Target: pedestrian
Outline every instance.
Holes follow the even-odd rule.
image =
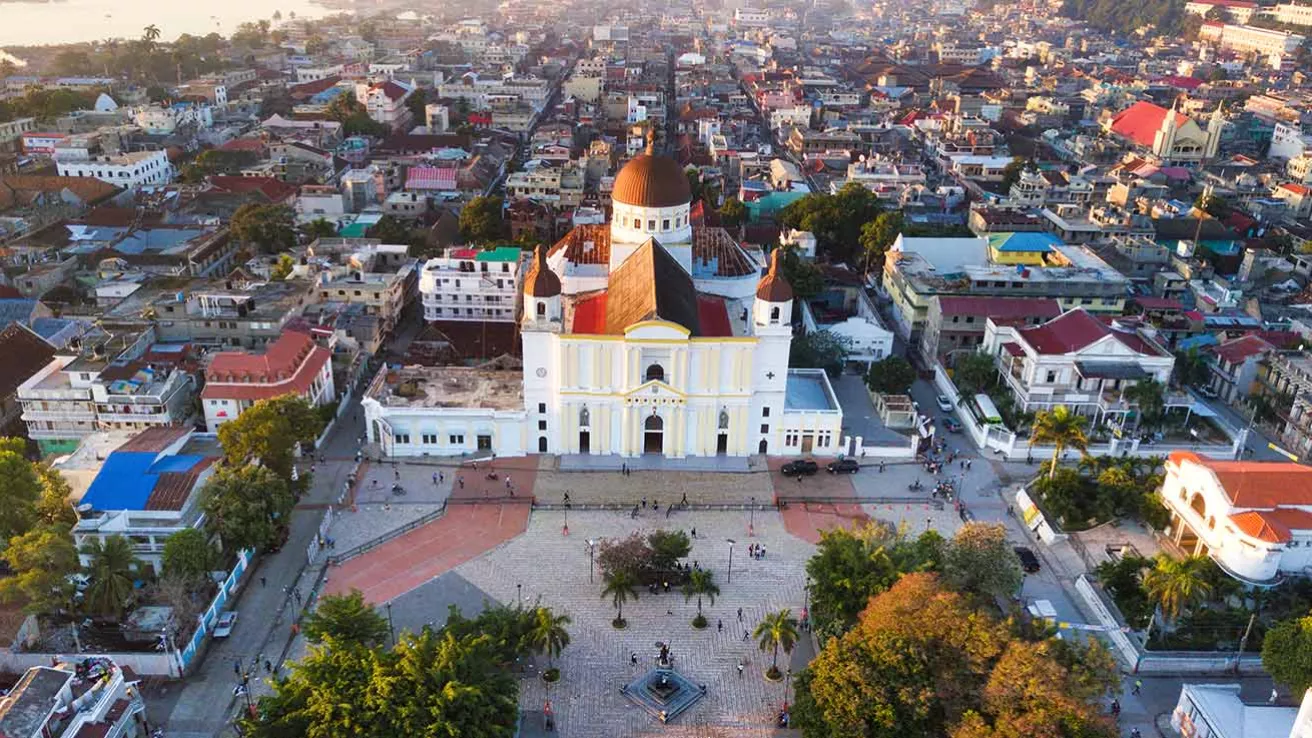
[[[1136,727],[1131,729],[1129,736],[1129,738],[1142,738],[1140,730]]]
[[[742,662],[737,663],[737,669],[740,679],[743,675],[744,671],[744,666]]]
[[[743,620],[743,611],[741,607],[739,607],[737,611],[738,622],[742,622]]]
[[[570,495],[567,490],[563,495],[563,503],[568,506],[570,502]]]
[[[444,482],[444,474],[440,469],[438,472],[438,480],[439,484]]]
[[[717,619],[717,632],[722,632],[723,630],[723,624],[721,619]]]
[[[1273,687],[1271,694],[1268,701],[1273,704],[1278,701],[1278,690]]]
[[[746,642],[750,640],[748,630],[744,629],[743,634],[743,641]]]
[[[636,519],[639,512],[639,508],[637,504],[635,504],[631,512],[631,519]]]
[[[435,472],[432,476],[432,481],[435,486],[438,485],[438,476]]]
[[[511,488],[511,484],[512,484],[510,475],[507,475],[505,479],[505,485],[508,490]]]
[[[966,464],[966,468],[968,472],[971,468],[973,463],[973,459],[967,459]]]
[[[659,506],[658,502],[654,499],[653,500],[652,507],[653,511],[657,511],[659,510]]]
[[[670,590],[670,585],[667,579],[666,581],[663,581],[663,587],[665,592],[668,593]]]
[[[234,659],[234,670],[235,674],[239,677],[241,676],[241,663],[240,659]]]
[[[1110,707],[1112,715],[1118,717],[1121,711],[1121,707],[1119,702],[1117,699],[1113,699]]]
[[[685,507],[689,504],[688,498],[686,492],[682,496],[680,504]]]
[[[647,508],[647,500],[644,495],[641,500],[641,505],[644,510]]]
[[[631,664],[636,666],[638,662],[638,658],[635,650],[631,655],[630,660]]]
[[[272,674],[272,665],[270,660],[266,659],[264,662],[264,666],[267,674]]]
[[[1142,679],[1136,679],[1134,683],[1132,691],[1132,695],[1139,695],[1141,691],[1142,683]]]
[[[261,584],[262,588],[267,586],[267,580],[265,576],[261,576],[260,579]]]
[[[879,473],[884,473],[885,469],[885,462],[881,460],[879,464]]]
[[[667,506],[666,513],[666,517],[668,520],[670,516],[673,509],[673,505],[669,505],[671,506]]]
[[[695,527],[691,529],[691,537],[696,540],[697,535]]]
[[[464,484],[463,477],[458,477],[457,481],[459,487],[462,491],[464,488]]]
[[[394,469],[394,481],[399,481],[399,469]]]
[[[802,484],[802,477],[799,473],[795,478],[799,486]]]

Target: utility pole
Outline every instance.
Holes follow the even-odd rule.
[[[1240,668],[1240,664],[1241,658],[1255,620],[1256,613],[1251,613],[1250,617],[1238,647],[1234,664],[1234,673],[1238,675]]]

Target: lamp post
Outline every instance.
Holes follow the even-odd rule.
[[[522,583],[517,583],[517,607],[522,608]]]
[[[731,583],[732,571],[732,558],[733,548],[736,542],[734,539],[726,539],[729,546],[728,569],[726,580],[727,583]]]
[[[392,645],[395,646],[396,642],[394,623],[392,615],[392,605],[390,601],[385,606],[387,614],[389,626],[389,632],[391,637]]]
[[[751,501],[750,508],[749,537],[754,535],[754,514],[756,505],[754,495],[750,499]]]
[[[594,554],[596,543],[597,543],[595,539],[587,539],[587,546],[589,554],[589,582],[593,583],[594,559]]]

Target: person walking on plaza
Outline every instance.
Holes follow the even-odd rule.
[[[737,611],[737,615],[738,619],[739,622],[743,622],[743,611],[741,607],[739,607]]]
[[[723,624],[721,619],[717,619],[717,632],[722,632],[723,630]]]
[[[681,506],[687,507],[689,503],[686,491],[682,496],[681,502]]]
[[[1132,695],[1139,695],[1141,691],[1142,683],[1142,679],[1136,679],[1133,685]]]

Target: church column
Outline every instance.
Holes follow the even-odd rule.
[[[625,403],[620,410],[621,434],[621,445],[619,453],[625,456],[630,455],[631,417],[631,409],[629,405]]]
[[[675,433],[674,456],[681,457],[685,455],[686,423],[687,422],[685,408],[682,406],[675,406],[672,413],[675,423]]]
[[[743,455],[747,454],[748,428],[747,408],[739,405],[731,414],[730,433],[732,454]]]
[[[577,408],[571,403],[562,403],[562,411],[563,417],[558,425],[561,429],[562,438],[558,439],[559,446],[569,453],[578,453],[577,414]]]

